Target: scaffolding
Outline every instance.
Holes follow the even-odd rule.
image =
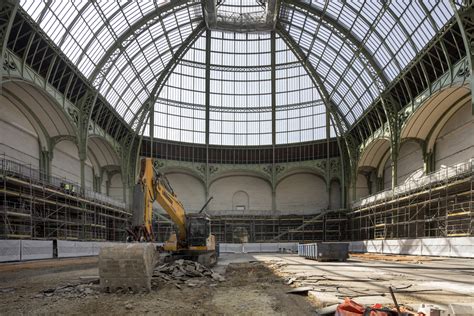
[[[474,163],[472,159],[467,162],[455,165],[435,172],[397,187],[389,194],[385,192],[379,193],[355,203],[352,210],[349,214],[349,235],[352,240],[399,238],[444,237],[474,236],[473,214],[474,198]]]
[[[94,240],[98,241],[111,240],[125,240],[125,229],[131,217],[130,213],[123,202],[116,201],[107,196],[81,188],[78,184],[59,177],[48,176],[30,165],[21,163],[3,155],[0,160],[0,238],[56,239],[81,240]]]
[[[276,239],[281,242],[295,242],[336,241],[346,240],[345,232],[347,223],[345,210],[339,210],[326,213],[322,217],[314,218],[320,214],[318,213],[307,215],[284,215],[276,216],[254,215],[241,215],[211,216],[211,233],[216,236],[216,241],[220,243],[265,242],[275,242]],[[168,239],[170,233],[175,231],[174,225],[166,218],[162,218],[156,222],[155,230],[158,240],[162,242]]]

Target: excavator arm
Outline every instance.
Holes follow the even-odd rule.
[[[171,219],[176,225],[178,229],[177,242],[184,245],[186,238],[186,217],[184,207],[178,199],[165,177],[156,171],[153,166],[153,162],[151,158],[144,158],[141,162],[141,167],[139,181],[136,190],[138,192],[134,197],[134,215],[135,217],[132,229],[128,230],[135,240],[144,239],[150,241],[154,239],[152,226],[153,212],[153,202],[156,201],[164,209]]]
[[[129,239],[136,241],[155,241],[152,227],[153,213],[153,201],[158,202],[177,226],[177,234],[172,233],[161,249],[167,252],[166,257],[173,259],[181,258],[196,261],[208,266],[212,266],[217,262],[215,238],[210,232],[210,220],[207,214],[200,214],[204,209],[207,203],[198,214],[186,214],[183,206],[177,198],[166,178],[154,169],[152,158],[144,158],[141,162],[140,178],[134,189],[132,227],[127,228]],[[144,288],[150,290],[153,270],[157,258],[156,245],[149,243],[127,243],[102,247],[99,256],[99,268],[100,284],[103,289],[132,288]]]
[[[177,237],[179,242],[183,243],[186,239],[186,220],[185,211],[183,205],[177,200],[176,196],[172,190],[168,190],[165,180],[164,180],[160,174],[156,178],[157,182],[155,185],[155,196],[156,200],[160,205],[164,209],[171,219],[176,225],[178,229],[178,233]]]

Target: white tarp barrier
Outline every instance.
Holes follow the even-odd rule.
[[[220,243],[219,246],[219,252],[224,253],[242,253],[243,251],[243,245],[241,244],[223,243]]]
[[[288,250],[295,252],[298,250],[298,243],[246,243],[240,244],[234,243],[219,243],[219,253],[257,253],[274,252],[272,253],[279,252],[284,252]]]
[[[260,243],[260,252],[279,252],[279,243]]]
[[[408,239],[384,240],[370,240],[350,242],[350,252],[372,252],[388,254],[399,254],[412,255],[435,256],[458,257],[474,258],[474,237],[451,237],[449,238],[430,238]]]
[[[421,246],[422,244],[421,239],[400,239],[398,240],[383,240],[383,253],[390,254],[418,255],[421,255]]]
[[[472,237],[461,237],[457,238],[451,238],[450,243],[451,248],[450,249],[450,256],[457,257],[474,257],[474,238]]]
[[[21,260],[49,259],[53,258],[53,241],[45,240],[21,240]]]
[[[422,255],[422,239],[404,239],[400,241],[401,243],[400,247],[401,251],[402,254],[413,255]]]
[[[20,240],[0,240],[0,262],[15,261],[21,260],[21,245]]]
[[[242,252],[247,253],[257,253],[261,252],[261,244],[259,243],[246,243],[242,244]]]
[[[279,243],[278,246],[279,250],[283,252],[287,250],[291,250],[293,252],[297,252],[298,250],[298,243]]]
[[[422,250],[421,254],[425,256],[450,256],[450,238],[423,238],[422,240],[421,238],[422,246]]]
[[[354,242],[350,242],[349,247],[349,251],[352,252],[357,253],[361,253],[366,252],[366,245],[364,241],[356,241]]]
[[[366,250],[368,252],[383,252],[383,245],[382,240],[367,240],[366,242],[365,240]]]
[[[95,251],[94,250],[94,242],[84,242],[68,241],[58,240],[57,244],[58,250],[58,257],[61,258],[70,257],[93,256]]]

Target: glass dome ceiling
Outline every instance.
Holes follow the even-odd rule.
[[[237,32],[207,29],[202,1],[49,1],[21,0],[21,5],[108,101],[111,105],[132,127],[149,135],[148,104],[153,104],[154,137],[177,141],[223,145],[264,145],[311,141],[335,136],[334,115],[339,116],[345,130],[356,122],[377,98],[390,81],[397,77],[416,55],[454,15],[448,0],[379,2],[369,1],[308,1],[282,0],[278,12],[275,32]],[[238,20],[250,15],[265,17],[265,9],[271,1],[257,0],[218,0],[217,12],[226,12],[216,20],[233,17]],[[321,85],[317,85],[308,72],[308,67],[313,70]],[[328,107],[334,109],[327,120],[325,111]]]

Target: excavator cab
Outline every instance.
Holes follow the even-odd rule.
[[[193,247],[206,246],[208,238],[211,233],[210,220],[208,216],[201,214],[187,214],[187,224],[188,246]]]

